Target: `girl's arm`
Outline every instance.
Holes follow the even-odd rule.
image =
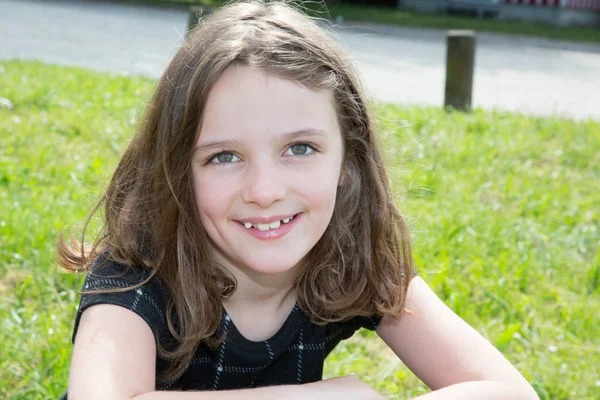
[[[345,376],[302,385],[291,385],[264,387],[251,389],[224,391],[184,392],[153,392],[135,397],[134,400],[241,400],[330,400],[334,399],[355,400],[385,400],[385,398],[354,376]]]
[[[420,400],[485,399],[538,400],[538,396],[526,380],[494,346],[447,307],[434,293],[420,277],[415,277],[410,284],[407,297],[407,308],[415,314],[405,314],[398,320],[385,316],[377,330],[378,334],[398,356],[433,392],[416,398]]]
[[[102,400],[106,399],[121,400],[239,400],[243,399],[278,400],[329,400],[337,398],[348,400],[379,400],[384,399],[379,394],[355,377],[336,378],[304,385],[278,386],[232,391],[198,391],[194,392],[170,391],[155,391],[155,378],[156,346],[153,332],[144,319],[132,311],[120,306],[109,304],[99,304],[91,306],[83,311],[75,340],[69,375],[69,400]]]
[[[154,390],[155,382],[156,346],[153,331],[142,317],[130,310],[120,306],[111,304],[97,304],[86,308],[82,313],[75,339],[70,367],[68,387],[68,399],[75,400],[128,399],[139,394]]]

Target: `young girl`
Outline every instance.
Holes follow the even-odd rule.
[[[353,376],[322,380],[323,361],[338,343],[362,327],[375,331],[416,375],[434,391],[418,399],[536,399],[536,393],[510,363],[487,341],[447,308],[413,271],[408,231],[393,203],[373,123],[357,78],[347,57],[323,29],[300,12],[280,2],[253,1],[230,4],[204,20],[186,40],[159,82],[140,130],[126,150],[98,207],[104,206],[105,229],[93,246],[59,244],[60,266],[71,271],[88,270],[74,326],[68,397],[72,400],[89,399],[382,399],[374,390]]]

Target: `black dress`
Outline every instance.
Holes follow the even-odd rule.
[[[380,316],[352,318],[346,321],[319,326],[311,323],[307,315],[296,305],[278,332],[268,340],[257,342],[251,341],[242,336],[224,309],[219,330],[226,338],[216,350],[200,345],[193,359],[184,374],[177,380],[157,387],[156,390],[181,390],[185,391],[242,389],[277,385],[302,384],[321,380],[324,360],[340,341],[349,338],[360,328],[375,330],[381,320]],[[81,315],[87,307],[97,304],[114,304],[130,309],[142,317],[153,331],[156,341],[168,345],[174,343],[166,324],[166,314],[168,290],[157,276],[138,289],[120,293],[82,294],[76,316],[72,338],[74,344]],[[86,277],[83,289],[88,290],[103,288],[128,287],[143,280],[148,275],[148,271],[133,267],[128,268],[108,260],[99,260]],[[157,375],[169,364],[157,356],[156,363]],[[60,399],[67,400],[67,392]]]

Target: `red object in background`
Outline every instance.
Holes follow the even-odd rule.
[[[564,5],[561,6],[561,0],[505,0],[505,4],[518,5],[532,6],[547,7],[560,7],[576,9],[593,10],[600,11],[600,0],[566,0]]]
[[[569,8],[583,9],[600,11],[600,0],[567,0],[566,3],[566,7]]]

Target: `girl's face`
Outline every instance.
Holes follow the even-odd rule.
[[[294,82],[243,66],[232,66],[221,75],[209,94],[204,112],[204,118],[192,161],[193,180],[196,202],[203,226],[216,246],[217,257],[228,268],[271,274],[289,271],[295,267],[323,235],[332,217],[343,158],[342,139],[330,91],[316,91],[305,88]]]

